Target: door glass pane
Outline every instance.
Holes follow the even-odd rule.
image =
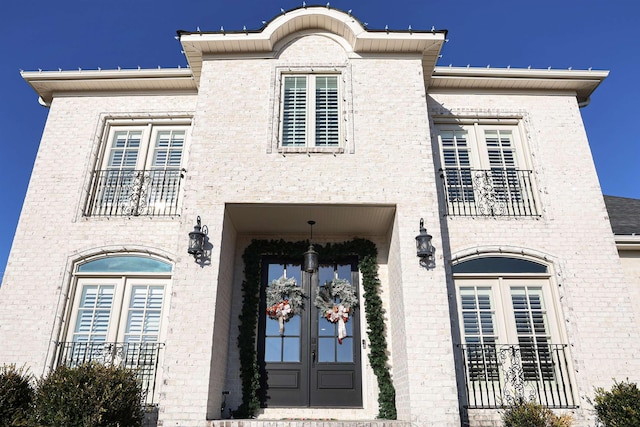
[[[282,344],[282,339],[279,337],[266,337],[265,340],[265,362],[281,362]]]
[[[289,278],[294,278],[298,284],[299,286],[302,282],[302,269],[300,264],[294,265],[296,264],[287,264],[286,269],[286,277]]]
[[[327,281],[330,282],[334,280],[335,276],[334,269],[333,265],[325,265],[319,267],[318,272],[319,284],[320,286],[324,285]]]
[[[283,330],[281,334],[279,321],[270,317],[265,312],[264,316],[265,326],[265,362],[300,362],[301,356],[301,346],[302,318],[299,313],[291,317],[283,323]],[[269,263],[267,270],[268,281],[267,286],[273,281],[283,277],[288,278],[294,278],[299,286],[302,284],[302,272],[300,264]]]
[[[284,337],[283,340],[283,351],[282,362],[300,362],[300,337]]]
[[[319,312],[318,331],[318,336],[336,336],[336,325],[327,321],[323,314],[324,313]]]
[[[266,329],[265,333],[267,334],[265,335],[279,335],[279,324],[278,320],[274,319],[272,319],[267,315],[265,314]]]
[[[349,337],[344,338],[342,344],[337,346],[337,362],[353,362],[353,338]]]
[[[297,315],[289,319],[289,321],[285,322],[285,326],[284,335],[287,336],[300,336],[301,328],[301,315]]]
[[[352,267],[351,264],[339,264],[337,267],[337,276],[338,278],[347,280],[351,282],[351,271]]]
[[[268,283],[272,282],[270,281],[276,280],[283,276],[284,276],[284,264],[269,264],[268,267]]]
[[[335,347],[338,340],[334,337],[327,338],[318,338],[318,361],[326,363],[327,362],[335,362]]]

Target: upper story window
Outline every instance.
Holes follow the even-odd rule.
[[[539,216],[534,193],[532,171],[525,166],[529,163],[520,136],[520,131],[518,125],[490,124],[480,124],[476,123],[467,125],[456,123],[438,125],[438,139],[441,154],[442,176],[444,180],[447,200],[448,215],[475,216]]]
[[[90,196],[84,214],[90,216],[134,216],[143,215],[154,216],[173,215],[177,214],[184,153],[189,127],[185,125],[178,125],[158,123],[129,126],[111,124],[106,135],[101,159],[97,163],[97,168],[94,172]]]
[[[341,144],[340,111],[340,79],[338,74],[327,75],[321,74],[310,74],[306,75],[298,74],[281,74],[281,119],[280,144],[282,148],[293,147],[337,147]]]

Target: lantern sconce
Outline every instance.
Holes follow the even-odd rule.
[[[432,236],[428,234],[426,229],[424,226],[424,221],[422,217],[420,220],[420,234],[416,236],[417,255],[420,259],[419,264],[426,268],[431,268],[435,267],[435,255],[434,257],[435,250],[432,244]]]
[[[201,226],[201,219],[198,215],[196,224],[193,231],[189,233],[189,240],[188,253],[194,256],[194,259],[202,258],[205,253],[206,237],[208,233],[208,226]]]
[[[314,250],[312,242],[313,233],[312,228],[316,221],[311,220],[307,222],[310,226],[310,233],[309,246],[308,250],[304,254],[304,270],[309,273],[314,273],[318,268],[319,263],[318,262],[318,253]]]

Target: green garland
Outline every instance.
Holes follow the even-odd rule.
[[[242,404],[234,413],[234,418],[253,418],[260,408],[258,393],[260,383],[256,349],[256,337],[261,277],[260,278],[262,256],[272,256],[286,258],[299,258],[307,249],[309,241],[289,242],[282,240],[253,240],[243,253],[245,279],[242,284],[243,302],[240,317],[238,344],[240,357],[240,375],[242,383]],[[397,419],[395,403],[395,391],[389,370],[382,303],[379,293],[380,283],[377,272],[377,250],[373,242],[363,239],[354,239],[340,244],[313,245],[321,259],[326,262],[336,262],[349,256],[358,256],[358,267],[362,275],[363,281],[365,310],[368,327],[367,332],[370,344],[369,362],[377,378],[379,393],[378,399],[379,407],[378,419]]]

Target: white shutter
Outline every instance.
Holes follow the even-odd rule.
[[[485,130],[485,142],[487,147],[487,151],[493,186],[498,200],[505,200],[516,201],[521,200],[522,196],[518,174],[516,170],[516,162],[515,149],[511,130],[497,130]]]
[[[339,115],[338,92],[338,76],[316,76],[315,105],[315,146],[339,145]]]
[[[306,76],[284,76],[284,81],[282,99],[282,146],[297,146],[306,144],[307,91],[307,80]]]
[[[125,338],[125,342],[154,342],[158,340],[160,329],[160,323],[164,293],[164,286],[140,285],[132,286],[126,323]]]
[[[497,339],[495,327],[495,312],[493,300],[492,291],[490,287],[465,287],[460,287],[460,296],[461,312],[464,330],[465,343],[470,344],[494,344]]]
[[[440,139],[447,190],[447,195],[450,202],[474,202],[474,197],[470,158],[470,149],[468,143],[468,136],[466,130],[442,130],[440,133]]]
[[[167,168],[174,168],[178,169],[181,165],[183,148],[185,139],[185,130],[158,130],[156,136],[154,151],[152,158],[152,169]]]
[[[537,380],[541,378],[548,380],[553,379],[554,371],[550,346],[551,340],[547,325],[547,314],[544,304],[542,289],[538,287],[523,286],[511,288],[511,296],[517,337],[521,355],[523,372],[526,380]]]
[[[109,325],[114,298],[114,285],[85,285],[82,289],[73,337],[73,342],[103,342],[107,340],[109,329]]]
[[[142,130],[125,130],[114,132],[108,163],[107,165],[108,169],[126,169],[131,170],[136,168],[141,142],[142,134]]]

